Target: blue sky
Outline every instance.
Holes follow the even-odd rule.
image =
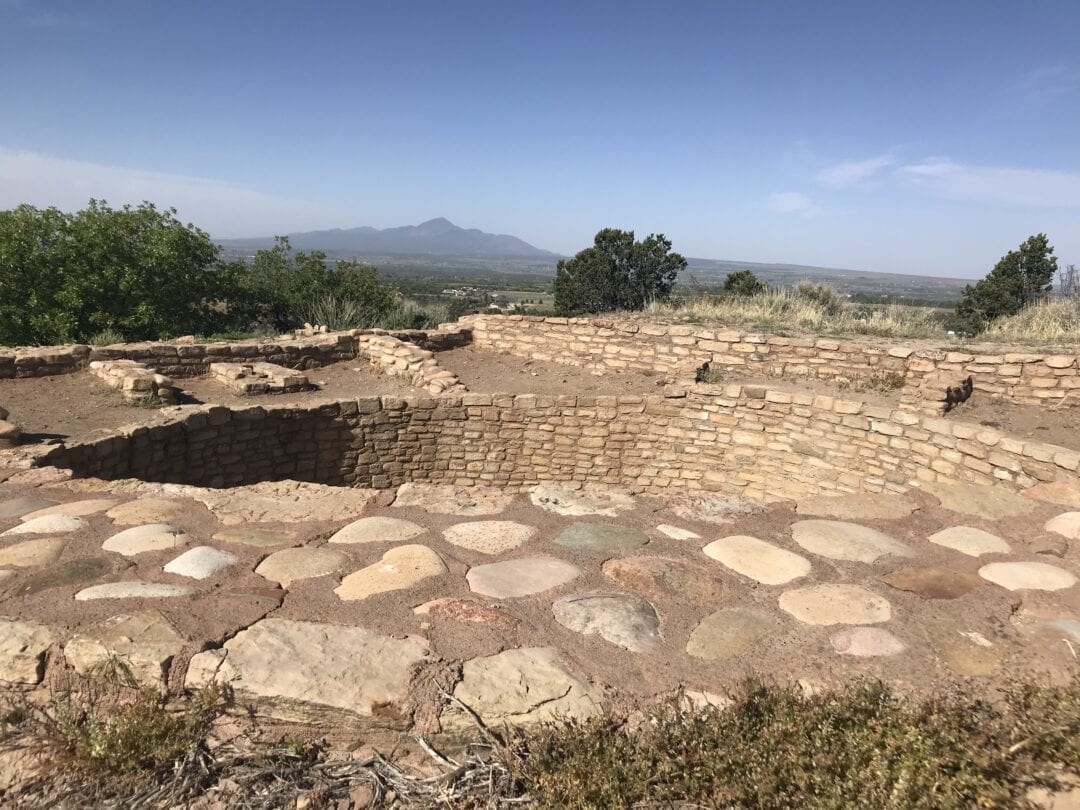
[[[1031,233],[1047,231],[1062,263],[1080,260],[1080,0],[897,2],[500,2],[201,2],[0,0],[0,208],[24,202],[76,209],[94,195],[115,204],[149,198],[222,238],[354,225],[394,226],[444,215],[459,225],[516,235],[542,247],[569,254],[587,245],[601,226],[665,232],[685,255],[977,278]]]

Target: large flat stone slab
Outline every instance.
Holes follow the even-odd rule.
[[[127,529],[113,535],[102,544],[102,549],[128,556],[134,556],[142,553],[179,548],[187,544],[189,538],[182,529],[169,524],[147,524]]]
[[[86,499],[52,505],[23,515],[20,519],[25,522],[40,517],[46,517],[54,515],[62,515],[78,517],[83,517],[105,511],[117,503],[116,499]]]
[[[602,572],[625,589],[639,593],[649,600],[676,599],[699,604],[706,604],[720,600],[724,592],[724,580],[704,566],[675,558],[642,556],[611,559],[602,565]]]
[[[334,591],[342,601],[358,601],[380,593],[410,588],[427,579],[447,573],[448,569],[439,555],[427,546],[415,544],[395,547],[386,551],[380,561],[357,571],[343,578],[340,585]]]
[[[233,544],[245,545],[260,549],[279,548],[294,545],[297,539],[296,533],[288,530],[255,528],[256,527],[237,527],[227,529],[214,533],[212,539],[221,542]]]
[[[1022,494],[1027,497],[1080,510],[1080,479],[1072,478],[1040,483],[1025,490]]]
[[[1076,584],[1077,578],[1067,570],[1050,564],[1038,562],[999,562],[986,565],[979,569],[979,577],[1012,591],[1019,590],[1037,590],[1054,591],[1069,588]]]
[[[556,600],[552,607],[554,617],[561,625],[584,635],[597,635],[609,642],[634,652],[646,652],[655,648],[660,642],[659,619],[653,606],[640,597],[627,594],[596,594],[569,596]]]
[[[686,649],[688,654],[697,658],[712,661],[733,657],[746,651],[765,638],[774,626],[772,619],[762,612],[747,608],[724,608],[705,617],[690,634]]]
[[[754,537],[741,535],[733,535],[709,543],[702,550],[706,555],[738,573],[759,583],[769,585],[779,585],[807,575],[811,570],[811,563],[804,557]]]
[[[55,505],[57,501],[31,496],[22,496],[0,500],[0,520],[5,520],[11,518],[18,518],[26,514]]]
[[[56,562],[62,554],[67,545],[67,540],[63,538],[40,538],[0,547],[0,566],[7,566],[23,568],[49,565]]]
[[[1070,540],[1080,540],[1080,511],[1064,513],[1053,518],[1046,522],[1044,526],[1045,530],[1058,534]]]
[[[351,723],[404,730],[410,721],[406,706],[410,693],[410,682],[416,668],[428,659],[429,651],[425,641],[415,637],[395,639],[361,627],[267,618],[236,634],[223,648],[196,654],[189,663],[185,684],[190,690],[219,683],[231,686],[239,703],[255,705],[256,714],[289,722],[311,722],[325,724]]]
[[[88,523],[82,517],[67,515],[47,515],[28,520],[3,532],[0,536],[12,536],[22,534],[65,534],[79,531],[87,527]]]
[[[88,601],[102,599],[117,599],[140,598],[146,599],[161,598],[189,597],[197,595],[200,591],[190,586],[141,581],[122,581],[124,582],[107,583],[91,586],[76,593],[74,597],[76,601]]]
[[[145,498],[120,504],[108,510],[106,514],[114,523],[125,525],[138,525],[152,523],[170,523],[182,516],[187,508],[183,501],[177,499]]]
[[[514,498],[514,494],[503,489],[490,487],[461,487],[452,485],[417,483],[410,482],[401,485],[397,491],[393,506],[402,508],[411,507],[420,508],[430,513],[445,514],[468,517],[498,514],[506,510]]]
[[[806,520],[792,524],[792,537],[798,545],[810,552],[831,559],[872,563],[879,558],[888,555],[909,557],[914,554],[908,546],[881,532],[858,524],[832,520]]]
[[[210,546],[200,546],[189,549],[162,567],[165,572],[198,580],[206,579],[221,571],[236,565],[238,559],[235,555],[222,551]]]
[[[444,530],[443,536],[450,544],[485,554],[497,554],[512,550],[535,538],[539,530],[535,527],[511,521],[477,521],[457,524]]]
[[[159,687],[164,685],[167,666],[183,647],[184,639],[158,611],[150,609],[131,614],[123,614],[111,617],[76,633],[64,647],[64,655],[70,665],[80,674],[87,674],[106,666],[113,666],[115,661],[122,665],[139,685]]]
[[[779,599],[779,607],[804,624],[817,625],[850,624],[860,625],[887,622],[891,617],[891,606],[887,600],[861,586],[848,584],[823,584],[784,592]]]
[[[51,565],[43,570],[33,574],[12,585],[8,594],[14,596],[26,596],[50,589],[85,585],[116,574],[133,566],[133,563],[125,558],[114,555],[104,555],[96,557],[75,559]]]
[[[1001,519],[1026,515],[1036,508],[1036,504],[1031,500],[1015,494],[1002,487],[991,487],[962,482],[924,482],[921,487],[937,499],[943,507],[952,511],[992,521]]]
[[[857,657],[886,657],[900,654],[906,650],[906,645],[890,632],[881,628],[860,626],[846,628],[835,633],[830,638],[830,643],[835,652],[842,655]]]
[[[969,556],[977,557],[984,554],[1001,553],[1009,553],[1011,549],[1008,543],[1001,537],[977,528],[965,526],[956,526],[944,529],[929,536],[929,541],[937,545],[952,549]]]
[[[762,512],[766,509],[766,504],[759,500],[743,496],[724,495],[710,492],[693,492],[678,494],[669,500],[669,508],[677,515],[685,520],[723,525],[739,518]]]
[[[562,532],[554,541],[558,545],[579,551],[598,552],[621,551],[632,550],[645,545],[649,540],[648,536],[640,530],[614,524],[588,523],[574,523]]]
[[[797,514],[848,521],[871,520],[894,520],[909,516],[919,508],[917,503],[908,496],[897,494],[855,493],[838,496],[830,495],[813,495],[798,499],[796,509]]]
[[[339,573],[351,565],[351,557],[335,549],[302,547],[281,549],[267,556],[255,569],[255,573],[286,588],[294,581],[319,577]]]
[[[400,543],[418,536],[427,530],[423,527],[410,521],[387,517],[366,517],[355,521],[344,527],[330,537],[328,542],[334,544],[395,543]]]
[[[454,690],[454,696],[475,711],[487,726],[497,728],[505,724],[512,726],[528,726],[569,719],[583,720],[599,715],[602,711],[600,691],[570,672],[553,647],[508,650],[496,655],[473,659],[463,664],[461,681]],[[474,727],[471,720],[458,710],[449,707],[440,718],[445,730],[470,732]]]
[[[493,598],[518,598],[543,592],[558,587],[571,581],[581,574],[581,569],[567,561],[548,557],[514,559],[473,567],[467,572],[466,579],[472,591]]]
[[[43,678],[46,651],[57,639],[53,631],[46,626],[32,622],[13,619],[0,619],[0,680],[11,683],[38,684]]]
[[[955,599],[963,596],[981,585],[982,581],[978,576],[933,566],[926,567],[909,567],[900,569],[880,577],[881,581],[893,588],[907,592],[911,592],[928,599]]]
[[[576,516],[597,515],[615,517],[619,512],[631,509],[635,506],[635,499],[627,492],[618,489],[587,485],[577,491],[560,485],[542,484],[529,489],[532,504],[549,511],[566,516]]]

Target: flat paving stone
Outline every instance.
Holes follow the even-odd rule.
[[[164,572],[199,580],[206,579],[221,571],[236,565],[238,559],[235,555],[222,551],[210,546],[198,546],[190,549],[166,564],[163,568]]]
[[[189,507],[182,501],[176,499],[146,498],[123,503],[113,507],[106,514],[114,523],[125,525],[138,525],[150,523],[169,523],[181,517]]]
[[[357,571],[343,578],[340,585],[334,591],[342,601],[358,601],[380,593],[410,588],[429,578],[448,573],[448,569],[439,555],[427,546],[415,544],[395,547],[386,551],[380,561]]]
[[[917,503],[906,495],[896,494],[853,493],[839,496],[829,495],[812,495],[797,500],[796,513],[800,515],[807,515],[848,521],[869,520],[894,520],[909,516],[920,507]]]
[[[466,578],[471,590],[476,593],[498,599],[523,597],[543,592],[570,582],[581,574],[581,569],[565,560],[547,557],[513,559],[474,567],[467,572]]]
[[[226,489],[203,488],[169,484],[161,485],[162,492],[180,497],[190,497],[203,503],[224,525],[233,526],[261,523],[300,523],[308,521],[330,521],[349,520],[359,516],[376,495],[375,490],[292,481],[269,481],[245,486]]]
[[[189,538],[182,529],[169,524],[156,523],[138,526],[127,529],[113,535],[102,544],[102,549],[128,556],[132,556],[147,552],[179,548],[187,544]]]
[[[1063,513],[1049,520],[1044,526],[1044,530],[1056,533],[1070,540],[1080,540],[1080,511]]]
[[[860,625],[887,622],[891,617],[891,607],[886,599],[861,586],[848,584],[822,584],[784,592],[779,598],[779,607],[804,624],[817,625],[850,624]]]
[[[860,626],[842,629],[830,637],[830,644],[836,653],[856,657],[886,657],[900,654],[906,650],[906,645],[890,632],[881,628]]]
[[[57,501],[29,496],[21,496],[0,501],[0,519],[18,518],[26,514],[56,505]]]
[[[964,526],[956,526],[944,529],[929,536],[929,541],[937,545],[952,549],[969,556],[977,557],[984,554],[999,553],[1007,553],[1011,551],[1009,544],[1001,537],[977,528]]]
[[[54,515],[62,515],[78,517],[83,517],[105,511],[117,503],[116,499],[87,499],[56,504],[23,515],[20,519],[25,522],[40,517],[46,517]]]
[[[391,543],[400,543],[420,535],[427,530],[423,527],[410,521],[387,517],[365,517],[350,523],[331,536],[328,542],[334,544]]]
[[[792,525],[792,537],[798,545],[810,552],[831,559],[872,563],[880,557],[891,555],[905,557],[913,556],[912,550],[901,542],[879,531],[854,523],[826,520],[804,520]]]
[[[916,594],[929,599],[957,599],[983,584],[978,576],[938,567],[927,567],[907,567],[890,573],[879,578],[884,583],[895,589]]]
[[[166,667],[184,646],[185,640],[159,611],[151,609],[131,614],[123,614],[111,617],[76,633],[64,647],[64,656],[77,673],[84,675],[117,659],[123,664],[137,683],[144,686],[159,687],[164,685]]]
[[[0,680],[11,683],[34,684],[40,683],[43,677],[46,651],[56,642],[56,635],[51,629],[43,625],[28,621],[0,618]]]
[[[500,608],[482,603],[475,599],[456,597],[442,597],[422,604],[413,609],[416,615],[430,616],[464,622],[482,624],[506,631],[512,630],[520,624],[519,620]]]
[[[648,536],[640,530],[614,524],[586,523],[574,523],[562,532],[554,541],[557,545],[581,551],[599,552],[632,550],[644,546],[649,540]]]
[[[199,594],[198,590],[191,586],[142,581],[122,581],[124,582],[105,583],[88,587],[76,593],[74,597],[76,601],[88,601],[102,599],[157,598],[189,597]]]
[[[986,565],[979,569],[979,577],[1012,591],[1019,590],[1039,590],[1054,591],[1069,588],[1076,584],[1077,580],[1073,574],[1062,568],[1042,562],[999,562]]]
[[[420,508],[430,513],[447,514],[466,517],[499,514],[509,507],[514,497],[513,493],[500,488],[488,487],[459,487],[452,485],[416,483],[408,482],[398,488],[393,506],[405,508],[411,507]]]
[[[690,634],[686,649],[689,655],[706,660],[720,660],[739,655],[766,637],[774,628],[774,622],[768,615],[749,608],[724,608],[705,617]]]
[[[604,562],[602,572],[625,589],[638,593],[650,600],[675,599],[700,604],[706,604],[721,599],[724,593],[723,579],[706,567],[676,558],[642,556],[617,558]]]
[[[3,532],[0,536],[12,536],[22,534],[65,534],[79,531],[87,527],[88,523],[82,517],[66,515],[48,515],[34,518]]]
[[[485,554],[497,554],[512,550],[535,538],[539,532],[538,528],[511,521],[477,521],[457,524],[444,530],[443,536],[450,544]]]
[[[706,555],[734,571],[759,583],[769,585],[779,585],[807,575],[811,570],[811,563],[804,557],[751,536],[735,535],[720,539],[708,544],[702,550]]]
[[[582,720],[597,716],[602,712],[600,691],[570,671],[554,648],[548,647],[507,650],[496,655],[472,659],[463,663],[461,680],[453,691],[454,696],[474,711],[487,726],[497,728],[505,724],[520,727],[571,719]],[[451,731],[470,733],[475,727],[472,720],[455,707],[449,706],[439,719],[444,728]]]
[[[264,529],[248,527],[236,527],[217,532],[212,536],[213,540],[226,543],[244,545],[262,549],[287,547],[295,544],[297,540],[297,533],[286,530],[276,529]]]
[[[22,542],[0,548],[0,566],[7,566],[24,568],[48,565],[56,562],[62,554],[67,545],[67,540],[63,538],[41,538]]]
[[[46,590],[57,588],[82,586],[119,573],[135,565],[128,559],[114,555],[104,555],[96,557],[75,559],[51,565],[46,569],[35,573],[11,585],[7,595],[16,596],[27,596]]]
[[[410,696],[413,671],[429,659],[428,643],[418,637],[392,638],[358,626],[345,626],[267,617],[235,635],[222,648],[199,653],[189,662],[185,684],[187,689],[202,689],[216,682],[231,688],[240,704],[254,704],[256,715],[291,722],[334,724],[345,723],[397,729],[406,729],[411,719],[406,707]]]
[[[1001,519],[1026,515],[1036,508],[1036,504],[1031,500],[1015,494],[1002,487],[991,487],[962,482],[923,482],[922,489],[935,497],[943,507],[952,511],[993,521]]]
[[[627,594],[595,594],[562,597],[553,603],[552,612],[557,622],[567,628],[587,636],[597,635],[609,642],[634,652],[646,652],[655,648],[660,642],[659,619],[653,606],[642,598]]]
[[[685,541],[700,540],[701,536],[695,532],[669,524],[659,524],[656,529],[661,533],[672,539]]]
[[[255,569],[255,573],[286,588],[294,581],[320,577],[339,573],[351,565],[351,557],[335,549],[302,547],[281,549],[267,556]]]
[[[956,673],[965,677],[977,677],[991,674],[1008,658],[1009,650],[1004,644],[997,640],[991,641],[980,633],[946,624],[928,626],[927,633],[931,647],[949,669]]]
[[[1040,483],[1023,491],[1023,496],[1080,510],[1080,479],[1068,479]]]
[[[633,496],[623,490],[587,485],[578,491],[563,486],[551,484],[536,485],[529,490],[531,500],[534,505],[551,512],[565,516],[576,516],[597,515],[615,517],[620,512],[634,508],[636,502]]]
[[[766,508],[766,504],[760,500],[743,496],[724,495],[710,492],[693,492],[678,494],[669,500],[669,507],[676,515],[685,520],[723,525],[741,517],[763,512]]]

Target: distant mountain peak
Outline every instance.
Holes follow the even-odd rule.
[[[486,233],[478,229],[463,229],[442,216],[419,224],[381,229],[364,226],[355,228],[289,233],[288,237],[292,248],[306,251],[319,250],[362,255],[422,254],[452,256],[539,258],[553,258],[555,254],[538,248],[514,236]],[[255,249],[272,246],[273,240],[268,237],[264,238],[221,240],[223,245],[235,248]]]

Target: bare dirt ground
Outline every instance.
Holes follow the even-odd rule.
[[[954,409],[945,417],[959,421],[973,422],[998,429],[1010,435],[1072,448],[1080,448],[1080,407],[1062,407],[1056,408],[1052,405],[1019,405],[979,396],[977,391],[970,400]]]

